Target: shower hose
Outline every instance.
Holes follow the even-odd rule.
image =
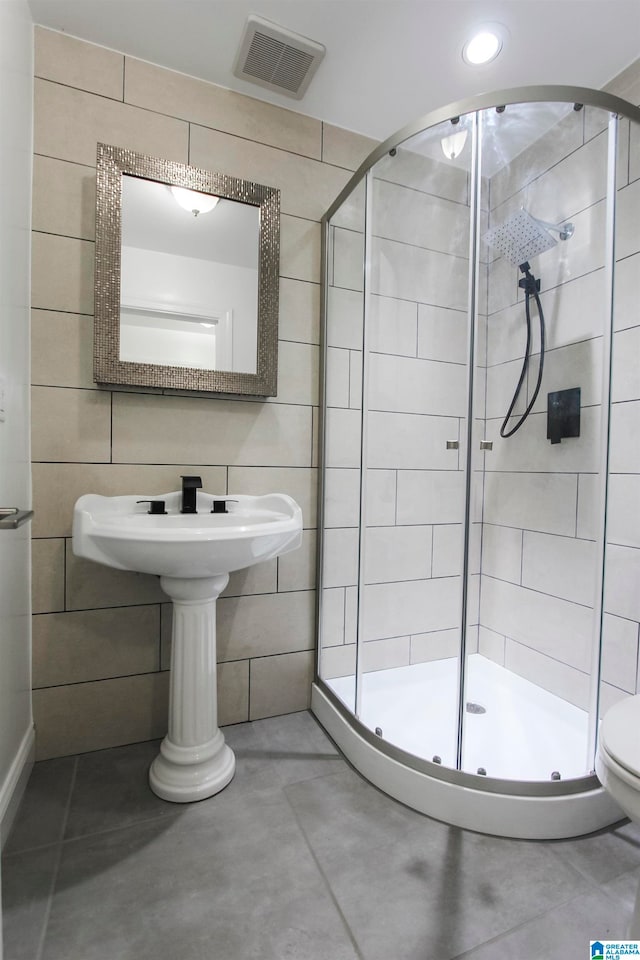
[[[543,310],[539,295],[540,283],[531,272],[529,262],[524,262],[518,267],[524,275],[519,281],[519,287],[525,291],[525,308],[527,332],[526,349],[522,368],[515,392],[506,415],[500,429],[500,437],[509,438],[520,428],[527,418],[535,403],[541,386],[543,372],[545,352],[545,323]],[[515,425],[508,432],[506,428],[519,396],[526,377],[530,362],[532,340],[531,329],[531,313],[530,309],[532,296],[535,300],[540,326],[540,356],[537,381],[532,397],[525,410]]]

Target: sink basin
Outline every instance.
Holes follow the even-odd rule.
[[[106,497],[92,494],[82,496],[75,505],[73,527],[73,549],[75,554],[117,569],[178,578],[195,578],[216,576],[244,568],[297,548],[302,538],[302,515],[299,506],[287,495],[215,497],[205,493],[197,493],[197,514],[180,514],[181,493],[175,492],[152,497],[145,495]],[[167,515],[150,515],[149,504],[136,501],[165,500]],[[211,513],[213,501],[227,500],[229,513]]]
[[[175,492],[153,497],[143,495],[110,497],[90,494],[80,497],[73,510],[73,553],[116,569],[159,575],[161,587],[173,602],[172,651],[171,657],[168,732],[149,771],[150,788],[163,799],[180,803],[196,801],[215,795],[233,779],[236,760],[217,724],[216,600],[228,583],[229,573],[296,549],[302,541],[302,512],[294,500],[285,495],[217,497],[197,491],[196,514],[180,514],[182,494]],[[151,514],[149,502],[165,501],[166,514]],[[214,502],[225,499],[229,512],[211,513]]]

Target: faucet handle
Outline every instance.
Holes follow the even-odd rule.
[[[227,508],[227,504],[233,502],[238,502],[237,500],[228,498],[221,498],[212,502],[212,508],[210,512],[215,514],[224,513],[229,513]]]
[[[165,500],[139,500],[135,502],[139,504],[144,503],[149,503],[150,507],[147,513],[154,515],[166,514],[167,512],[165,508]]]
[[[202,487],[202,481],[200,476],[180,475],[183,482],[183,489],[197,489]]]

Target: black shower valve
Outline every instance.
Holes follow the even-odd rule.
[[[581,389],[577,387],[548,393],[547,424],[547,438],[553,444],[559,444],[562,439],[580,436]]]

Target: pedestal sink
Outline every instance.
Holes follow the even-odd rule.
[[[285,495],[215,497],[205,493],[197,494],[197,514],[181,514],[181,493],[175,492],[157,496],[139,495],[111,497],[89,494],[79,498],[73,512],[73,553],[117,569],[158,575],[162,588],[173,602],[173,621],[168,732],[149,771],[150,786],[157,795],[172,802],[190,802],[214,795],[227,785],[235,773],[235,758],[218,726],[216,679],[216,600],[228,582],[229,573],[296,549],[302,538],[302,513],[295,501]],[[149,513],[159,501],[164,501],[166,514]],[[229,512],[212,512],[215,503]]]

